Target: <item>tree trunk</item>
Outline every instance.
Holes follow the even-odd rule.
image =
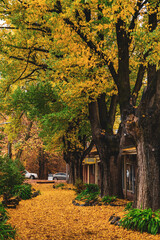
[[[138,163],[137,186],[136,207],[149,208],[149,207],[155,210],[160,208],[160,70],[156,70],[156,66],[152,64],[148,64],[148,81],[147,88],[143,96],[140,107],[139,114],[140,118],[139,122],[140,128],[140,136],[137,141],[137,155]],[[149,23],[150,27],[149,31],[152,32],[157,28],[157,24],[158,2],[155,2],[155,6],[151,4],[149,7],[153,10],[149,15]]]
[[[134,205],[138,208],[151,208],[155,210],[160,208],[160,70],[156,71],[156,68],[153,66],[149,66],[148,71],[148,85],[142,97],[141,103],[135,117],[133,114],[127,117],[125,130],[133,137],[136,143],[137,153],[137,166],[138,164],[136,183],[136,199]]]
[[[64,159],[69,166],[69,176],[68,183],[73,184],[75,184],[76,179],[83,179],[82,172],[82,167],[81,154],[78,152],[65,152],[64,155]]]
[[[155,210],[160,208],[160,155],[159,157],[160,151],[154,145],[154,140],[152,134],[150,136],[150,141],[148,141],[144,140],[144,136],[142,135],[137,143],[137,154],[138,166],[137,181],[136,202],[135,204],[137,208],[141,208],[142,207],[143,209],[147,208],[151,208]]]
[[[106,130],[102,129],[102,123],[100,123],[100,118],[101,114],[99,114],[99,110],[100,106],[101,105],[96,102],[91,102],[89,105],[89,110],[90,120],[92,132],[92,136],[98,152],[101,162],[100,164],[101,168],[100,180],[101,182],[101,196],[110,195],[122,196],[122,186],[121,169],[119,168],[120,162],[120,158],[117,158],[118,154],[116,154],[118,149],[119,145],[118,141],[115,141],[115,139],[113,135],[110,136],[106,135]],[[114,155],[114,167],[112,170],[110,164],[112,155],[113,157]],[[103,121],[106,127],[108,127],[108,132],[111,132],[111,125],[105,123],[104,118]],[[115,173],[117,176],[117,178],[115,178]]]
[[[12,143],[8,142],[8,147],[7,145],[8,151],[8,156],[11,160],[12,156]]]
[[[47,179],[48,177],[48,161],[47,157],[44,152],[43,149],[40,148],[39,153],[38,159],[39,163],[39,175],[38,173],[39,179]]]

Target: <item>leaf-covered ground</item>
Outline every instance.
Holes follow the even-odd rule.
[[[35,184],[34,188],[41,190],[41,194],[37,197],[30,200],[22,200],[17,208],[18,209],[9,209],[8,211],[11,217],[10,222],[12,225],[16,227],[18,235],[16,239],[19,240],[61,240],[59,239],[68,240],[73,239],[80,240],[98,239],[113,240],[119,239],[128,240],[152,240],[152,239],[156,240],[160,239],[160,235],[155,236],[145,233],[142,234],[138,232],[134,231],[127,231],[121,227],[115,226],[110,224],[108,220],[110,216],[114,213],[119,216],[122,216],[124,213],[124,207],[102,206],[92,206],[88,207],[74,206],[71,201],[75,198],[75,192],[72,190],[53,189],[53,184]]]

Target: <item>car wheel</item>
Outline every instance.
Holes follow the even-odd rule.
[[[56,177],[54,177],[53,180],[58,180],[58,178]]]
[[[30,179],[34,179],[36,178],[32,175],[31,174]]]

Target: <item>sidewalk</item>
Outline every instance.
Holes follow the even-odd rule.
[[[76,206],[72,204],[72,201],[75,197],[75,191],[64,189],[54,189],[52,184],[37,184],[35,180],[33,180],[34,188],[41,191],[41,195],[29,200],[22,200],[16,209],[7,209],[11,218],[9,221],[12,225],[16,227],[18,235],[16,240],[82,240],[150,240],[159,240],[160,236],[159,234],[155,236],[145,233],[142,234],[136,231],[128,231],[119,226],[111,225],[108,221],[111,215],[115,214],[121,217],[125,214],[124,207],[114,207],[109,205],[105,206],[94,206],[86,207]],[[66,187],[73,187],[66,184]]]

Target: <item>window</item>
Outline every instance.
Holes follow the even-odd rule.
[[[130,191],[134,192],[135,190],[135,169],[134,165],[130,164],[126,164],[126,186],[128,191]]]
[[[94,175],[95,173],[95,166],[96,165],[92,164],[90,166],[90,174]]]

